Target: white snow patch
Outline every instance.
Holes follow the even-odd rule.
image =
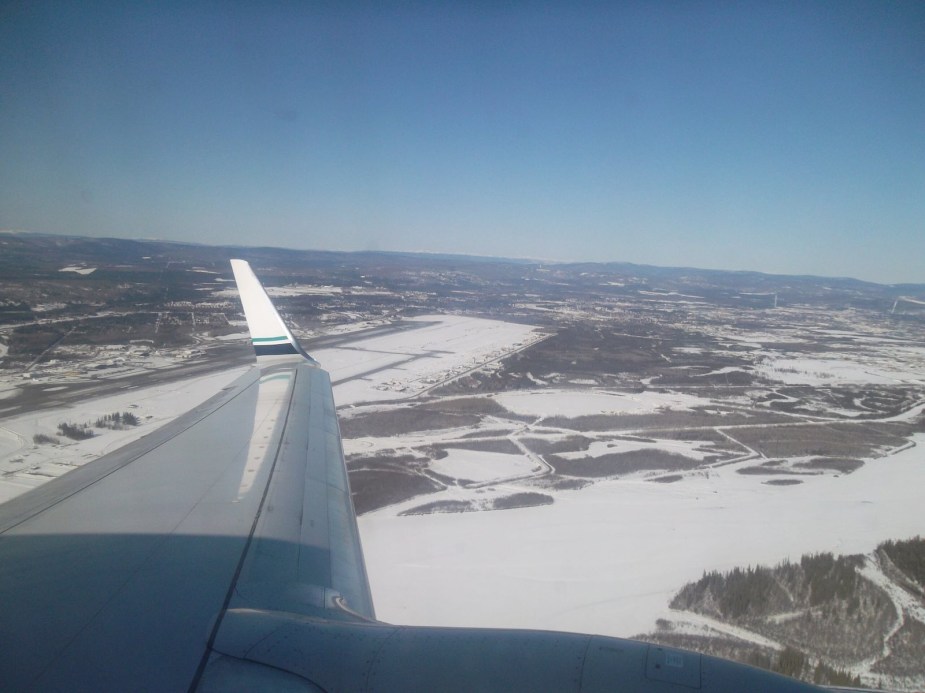
[[[231,333],[232,334],[220,335],[214,338],[215,340],[220,341],[250,341],[250,336],[249,332],[245,332]]]
[[[317,350],[312,354],[331,375],[332,382],[345,381],[334,386],[334,397],[338,406],[363,402],[385,401],[410,397],[498,361],[506,356],[543,338],[542,333],[532,326],[456,315],[432,315],[413,318],[408,322],[419,323],[419,327],[355,340],[346,345]]]
[[[778,651],[784,649],[783,645],[776,641],[757,634],[745,628],[735,626],[722,621],[684,610],[679,617],[676,612],[671,612],[673,617],[677,619],[672,621],[672,632],[703,636],[714,637],[721,635],[729,636]]]
[[[771,356],[755,366],[755,373],[768,379],[790,384],[829,385],[848,384],[897,384],[907,382],[922,383],[921,373],[904,369],[900,367],[891,367],[885,363],[864,362],[843,357],[834,359],[802,357],[775,357]]]
[[[431,462],[430,466],[436,472],[459,479],[480,482],[490,481],[522,476],[538,470],[533,462],[524,456],[501,453],[449,448],[446,457]]]
[[[292,297],[306,295],[334,295],[343,293],[342,287],[328,286],[296,285],[290,285],[282,287],[267,287],[267,294],[272,297]]]
[[[586,451],[575,451],[558,453],[559,457],[566,459],[575,459],[592,458],[610,454],[632,452],[642,450],[662,450],[666,452],[681,455],[702,461],[711,454],[716,454],[715,450],[710,449],[711,444],[706,442],[675,440],[665,440],[650,442],[645,441],[619,438],[592,441]]]
[[[77,266],[67,266],[58,270],[60,272],[72,272],[77,273],[83,275],[88,275],[94,272],[98,268],[88,268]]]
[[[744,373],[749,371],[741,367],[728,366],[705,373],[698,374],[694,374],[693,377],[703,377],[723,374],[743,372]]]
[[[31,306],[32,311],[36,313],[42,312],[46,312],[61,309],[66,307],[66,304],[62,303],[54,302],[53,303],[39,304]]]

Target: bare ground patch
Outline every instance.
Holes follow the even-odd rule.
[[[683,476],[678,474],[672,474],[653,478],[648,480],[657,483],[672,483],[683,480]]]
[[[925,624],[910,618],[906,618],[904,624],[893,636],[889,641],[890,654],[872,667],[872,671],[898,676],[921,676],[923,668],[922,661],[923,653],[925,653]]]
[[[642,414],[603,414],[575,417],[556,416],[544,418],[540,423],[544,425],[583,431],[636,430],[644,430],[653,432],[675,431],[679,429],[702,428],[708,429],[717,426],[731,426],[747,424],[789,423],[793,419],[771,412],[745,412],[730,408],[718,407],[685,411],[665,411]]]
[[[454,513],[501,510],[549,505],[555,501],[550,495],[535,492],[522,492],[483,501],[472,501],[453,499],[435,501],[411,508],[401,512],[402,516],[442,513]]]
[[[483,414],[495,414],[506,415],[510,413],[495,400],[488,397],[456,397],[454,398],[443,398],[437,399],[432,402],[427,402],[424,406],[448,413]]]
[[[562,453],[565,452],[573,452],[586,451],[593,440],[587,437],[578,435],[555,439],[537,437],[523,438],[520,441],[525,445],[533,452],[541,455]]]
[[[410,455],[383,455],[374,456],[352,456],[346,461],[354,505],[358,515],[413,498],[418,495],[432,493],[445,487],[426,473],[428,460]]]
[[[551,496],[545,494],[533,492],[522,492],[494,499],[492,509],[500,510],[547,505],[553,504],[554,500]]]
[[[359,515],[421,495],[441,490],[442,488],[438,483],[427,477],[414,472],[401,472],[390,469],[375,470],[363,469],[350,473],[349,479],[356,513]]]
[[[545,476],[526,480],[533,487],[552,490],[579,490],[594,483],[591,480],[573,477],[562,477],[555,474],[551,474]]]
[[[384,411],[372,412],[341,420],[340,425],[343,438],[355,438],[369,436],[379,437],[404,434],[413,432],[463,427],[474,427],[480,420],[479,416],[471,414],[458,414],[430,410],[419,405],[418,407],[396,409]]]
[[[862,467],[864,464],[863,460],[853,458],[819,457],[806,462],[799,462],[794,464],[794,467],[812,469],[817,469],[832,470],[848,474]]]
[[[686,470],[696,468],[703,465],[701,461],[685,456],[656,449],[607,454],[595,457],[587,457],[576,459],[566,459],[556,455],[548,455],[544,458],[560,475],[589,478],[607,477],[647,470]]]
[[[472,439],[464,441],[456,441],[443,445],[433,446],[438,450],[460,449],[465,450],[492,452],[516,455],[522,454],[520,449],[512,442],[506,438],[495,438],[493,439]]]
[[[450,499],[430,502],[410,509],[405,510],[398,514],[402,516],[420,515],[442,513],[451,513],[474,512],[479,509],[474,502],[461,500]]]
[[[737,473],[744,475],[762,475],[766,476],[785,475],[792,475],[800,473],[785,467],[768,466],[762,465],[756,465],[737,469]],[[801,472],[804,474],[809,474],[809,472]]]
[[[762,427],[738,427],[730,433],[735,439],[769,457],[805,457],[809,456],[851,458],[877,456],[885,449],[901,446],[907,442],[903,435],[905,428],[887,428],[883,425],[839,424]]]
[[[708,427],[704,428],[682,428],[674,430],[659,430],[658,434],[658,438],[664,440],[675,440],[695,442],[708,442],[713,444],[713,447],[729,450],[739,450],[741,447],[733,443],[727,438],[713,428]],[[726,421],[721,421],[719,425],[724,425]]]

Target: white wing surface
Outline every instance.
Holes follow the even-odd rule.
[[[247,320],[252,341],[258,360],[266,360],[266,357],[280,357],[300,355],[313,361],[301,348],[298,342],[277,312],[263,287],[246,261],[240,260],[231,260],[231,264]]]

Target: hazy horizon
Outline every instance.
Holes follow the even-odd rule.
[[[562,260],[550,258],[515,256],[489,255],[474,253],[414,250],[368,249],[349,250],[333,248],[314,248],[310,247],[298,248],[267,243],[261,244],[215,243],[152,237],[125,237],[112,235],[90,236],[63,233],[59,234],[18,229],[0,229],[0,234],[10,234],[50,236],[103,240],[109,239],[158,243],[171,243],[212,247],[233,247],[245,249],[269,248],[273,250],[328,253],[374,253],[444,257],[456,257],[469,259],[543,265],[571,265],[578,264],[621,265],[668,270],[689,270],[697,272],[716,272],[738,274],[757,274],[773,277],[785,277],[859,281],[885,286],[900,286],[925,287],[925,282],[880,282],[846,275],[796,274],[765,272],[759,270],[693,266],[689,265],[666,265],[618,260]]]

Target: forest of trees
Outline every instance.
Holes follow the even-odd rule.
[[[921,591],[925,592],[925,539],[918,536],[912,539],[903,541],[886,541],[879,547],[896,567],[904,573],[906,577],[915,582]]]
[[[698,581],[685,585],[671,602],[671,608],[693,612],[742,627],[782,644],[785,648],[779,652],[755,647],[744,661],[784,674],[826,685],[858,685],[860,681],[840,668],[853,662],[882,656],[884,643],[900,616],[890,597],[881,587],[865,577],[861,571],[868,559],[861,555],[836,556],[831,553],[804,555],[798,562],[785,561],[772,568],[761,566],[706,572]],[[887,543],[878,547],[904,575],[917,582],[925,573],[925,541],[918,539]],[[894,668],[905,661],[907,647],[893,642],[894,656],[889,666]],[[663,626],[662,631],[670,634],[671,629]]]
[[[61,422],[57,428],[59,435],[76,441],[84,440],[94,437],[93,427],[120,430],[124,428],[136,426],[141,423],[138,416],[130,412],[115,412],[101,417],[94,422],[92,428],[90,422],[81,424],[69,422]],[[46,434],[38,434],[33,435],[33,443],[38,444],[58,444],[59,440]]]

